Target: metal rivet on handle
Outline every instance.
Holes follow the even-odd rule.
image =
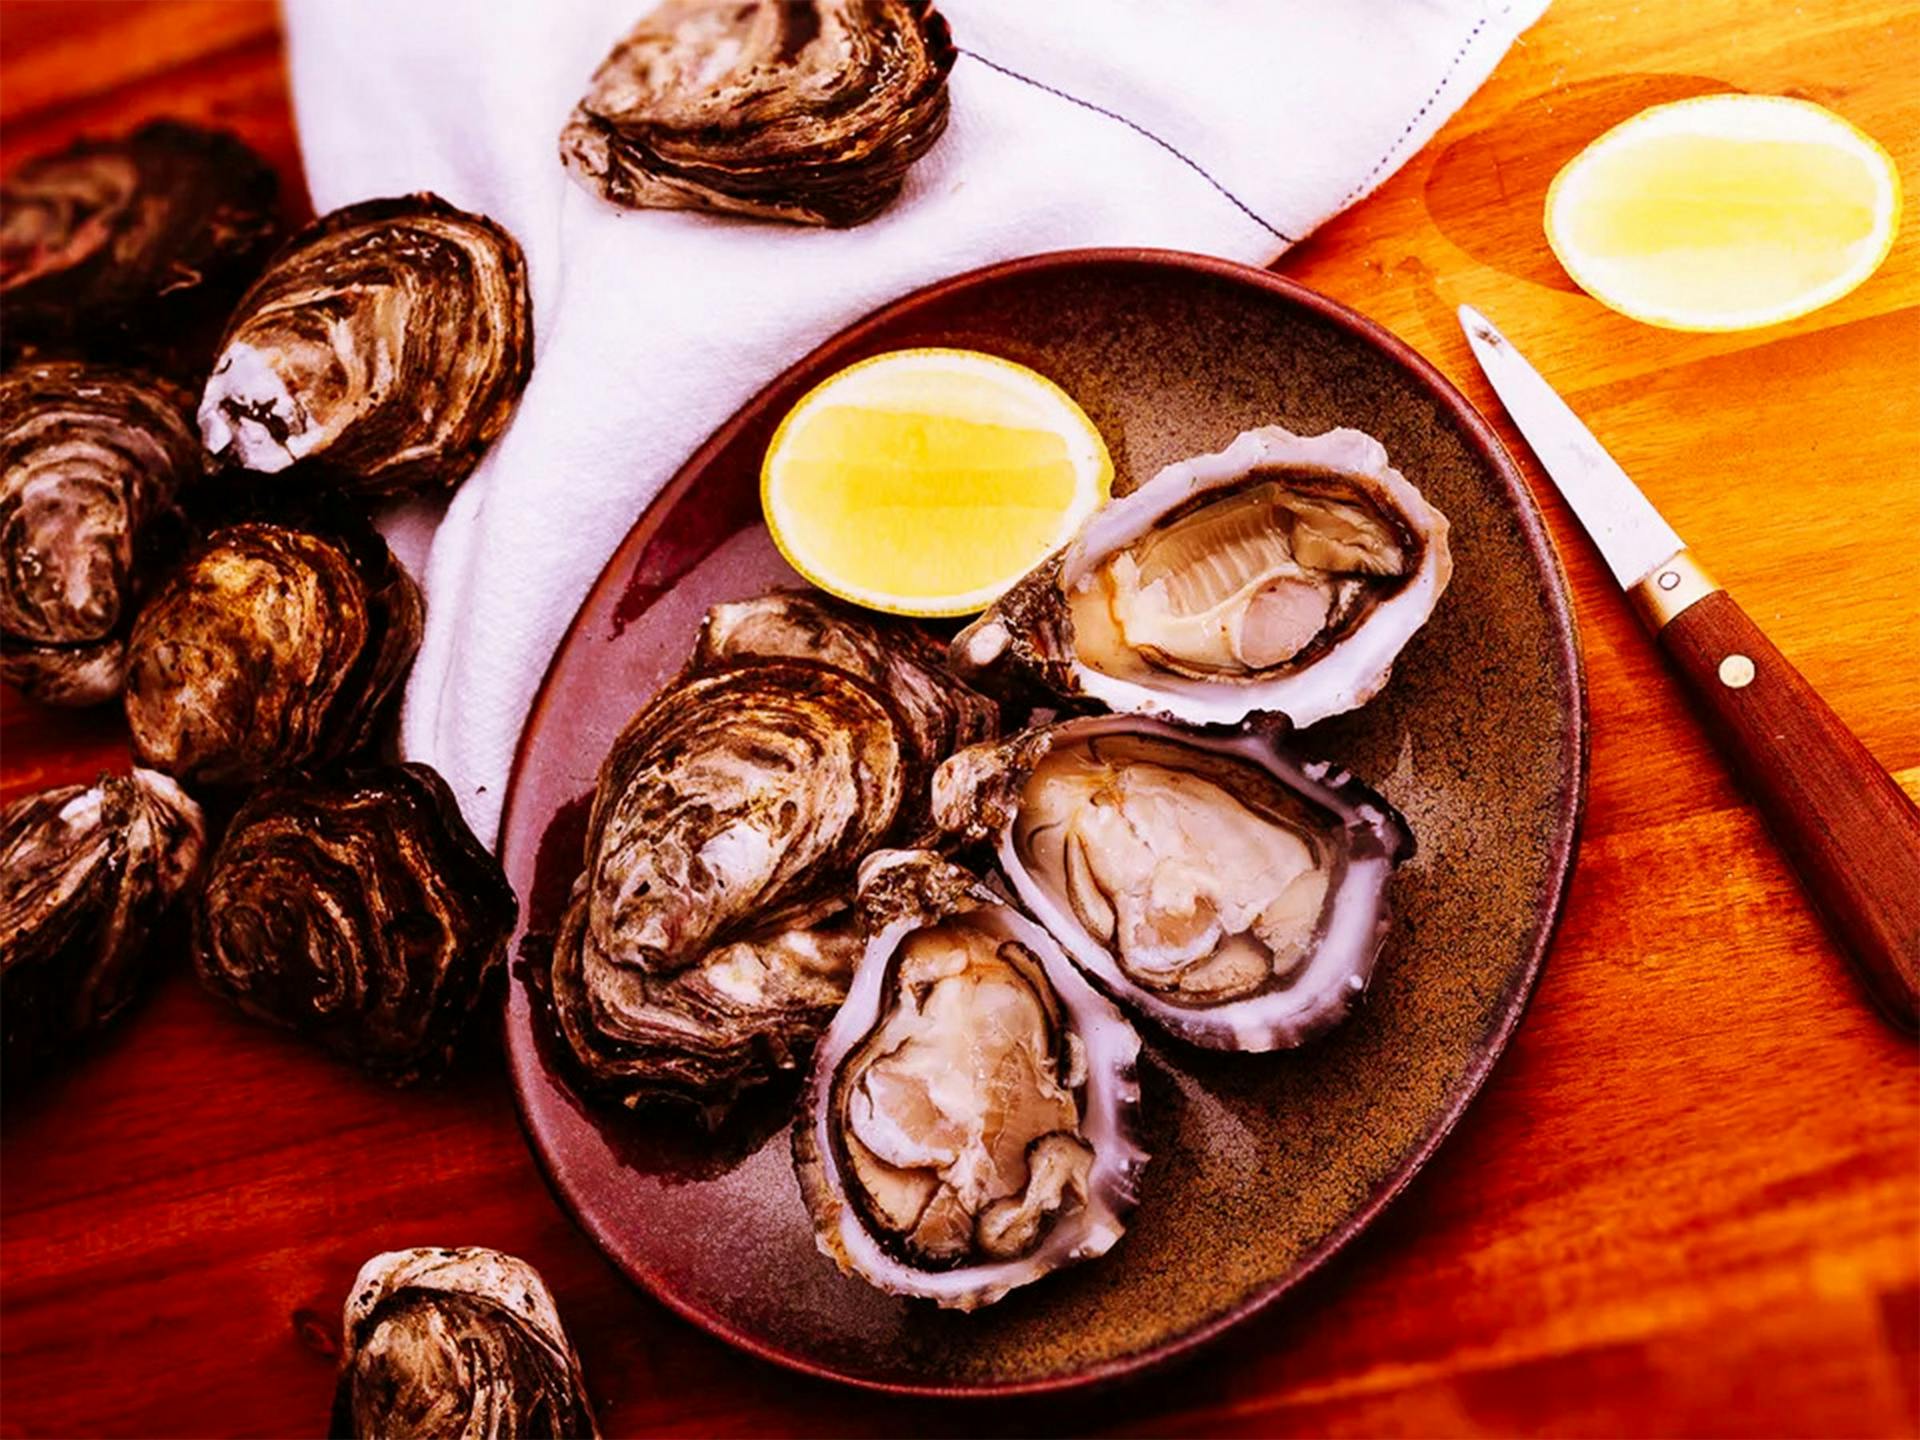
[[[1669,570],[1661,573],[1658,577],[1656,582],[1662,591],[1671,591],[1680,583],[1681,577],[1677,572]]]
[[[1756,669],[1754,662],[1747,655],[1735,653],[1724,658],[1718,668],[1719,680],[1728,688],[1739,689],[1749,685],[1755,677]]]

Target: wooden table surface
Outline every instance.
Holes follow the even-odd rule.
[[[525,1256],[547,1275],[577,1341],[608,1433],[874,1433],[1085,1430],[1118,1433],[1559,1433],[1916,1434],[1920,1426],[1920,1053],[1873,1017],[1564,508],[1537,483],[1573,586],[1592,688],[1592,793],[1572,897],[1533,1009],[1487,1091],[1441,1154],[1376,1228],[1309,1287],[1185,1365],[1107,1395],[989,1408],[886,1401],[804,1380],[738,1355],[626,1286],[554,1206],[522,1140],[503,1073],[483,1062],[442,1090],[396,1095],[224,1010],[175,967],[115,1035],[5,1113],[0,1231],[0,1435],[319,1434],[326,1420],[338,1310],[357,1265],[393,1245],[484,1243]],[[1674,335],[1627,322],[1576,291],[1554,264],[1537,226],[1546,181],[1580,144],[1642,105],[1725,87],[1797,95],[1828,104],[1881,140],[1920,188],[1920,9],[1905,4],[1559,1],[1458,116],[1384,188],[1286,258],[1285,272],[1366,312],[1422,350],[1504,425],[1451,317],[1462,300],[1481,306],[1550,377],[1716,573],[1909,790],[1920,792],[1920,232],[1913,219],[1879,274],[1839,304],[1786,326],[1735,336]],[[165,112],[231,125],[300,183],[274,9],[251,0],[171,5],[48,3],[0,8],[0,162]],[[7,695],[0,788],[7,796],[92,772],[124,752],[115,717],[45,712]]]

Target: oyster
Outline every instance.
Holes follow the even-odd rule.
[[[1107,716],[1068,721],[956,754],[935,773],[936,821],[969,839],[989,839],[1019,900],[1109,994],[1182,1039],[1210,1048],[1258,1051],[1294,1046],[1340,1020],[1366,987],[1389,925],[1386,885],[1393,868],[1413,852],[1412,833],[1390,804],[1342,770],[1293,755],[1265,734],[1200,732],[1141,717]]]
[[[665,0],[619,43],[603,62],[560,137],[561,159],[587,187],[620,206],[711,210],[828,226],[851,226],[876,215],[899,194],[907,169],[934,144],[946,125],[948,109],[946,78],[956,56],[946,23],[927,0]]]
[[[226,329],[199,408],[200,428],[209,454],[228,467],[274,475],[296,466],[323,486],[374,498],[451,490],[467,476],[505,425],[532,371],[531,312],[524,257],[513,237],[489,219],[459,210],[431,194],[361,202],[323,216],[291,240],[241,300]]]
[[[478,1248],[424,1248],[376,1255],[361,1268],[343,1311],[343,1350],[330,1434],[362,1440],[444,1440],[493,1440],[497,1437],[598,1437],[599,1433],[577,1355],[568,1339],[549,1289],[533,1266],[501,1252]]]
[[[105,775],[92,786],[67,785],[18,799],[0,810],[0,1015],[4,1021],[4,1066],[10,1077],[24,1073],[61,1049],[68,1039],[106,1023],[130,1001],[151,957],[150,931],[198,870],[206,838],[200,808],[167,776],[136,768],[128,776]]]
[[[550,974],[557,1024],[588,1079],[633,1103],[661,1095],[692,1101],[714,1116],[744,1088],[800,1064],[841,1000],[863,941],[847,915],[855,865],[872,847],[931,830],[924,796],[934,764],[957,744],[995,733],[997,709],[940,669],[938,647],[914,627],[879,622],[800,592],[779,592],[711,609],[687,671],[633,718],[602,765],[587,833],[585,866],[556,936]]]
[[[468,829],[444,780],[425,764],[409,763],[316,777],[298,773],[260,786],[238,810],[214,855],[194,924],[193,958],[203,984],[257,1018],[305,1032],[374,1074],[402,1083],[441,1072],[501,966],[518,907],[499,865]]]
[[[200,466],[199,443],[187,420],[187,397],[166,383],[131,371],[66,363],[18,367],[0,378],[0,676],[47,703],[88,706],[118,694],[126,663],[127,634],[149,573],[178,545],[184,533],[176,497]]]
[[[967,1311],[985,1305],[1063,1265],[1104,1254],[1122,1235],[1146,1156],[1136,1143],[1138,1036],[1117,1010],[1072,968],[1051,937],[959,868],[927,851],[880,851],[860,869],[860,910],[869,938],[847,1000],[820,1042],[793,1137],[796,1168],[823,1253],[881,1289]]]
[[[251,521],[217,530],[164,582],[140,612],[131,637],[125,703],[135,754],[144,763],[190,781],[245,784],[282,768],[325,763],[363,747],[404,679],[419,644],[424,613],[420,593],[378,534],[363,522],[341,519],[324,532]]]
[[[1398,653],[1431,613],[1451,574],[1447,520],[1391,465],[1378,441],[1350,429],[1305,438],[1273,425],[1241,434],[1226,450],[1169,465],[1141,488],[1096,512],[1066,549],[1021,581],[955,640],[951,658],[963,677],[1007,668],[1062,694],[1082,695],[1115,711],[1165,714],[1194,723],[1237,723],[1256,711],[1283,714],[1298,728],[1367,703],[1385,684]]]
[[[65,150],[24,163],[0,185],[0,307],[5,313],[5,349],[79,346],[91,353],[137,353],[203,363],[205,356],[178,355],[183,339],[216,325],[262,263],[276,232],[277,178],[262,158],[231,134],[162,119],[117,140],[81,140]]]

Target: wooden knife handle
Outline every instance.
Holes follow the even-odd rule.
[[[1657,627],[1657,641],[1689,691],[1734,772],[1751,795],[1809,895],[1883,1013],[1904,1030],[1920,1029],[1920,809],[1730,596],[1715,586],[1690,595],[1697,582],[1712,586],[1683,554],[1636,587],[1635,600]],[[1661,612],[1667,597],[1637,593],[1655,584],[1680,592],[1670,614]]]

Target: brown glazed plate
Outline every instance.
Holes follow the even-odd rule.
[[[1533,501],[1491,430],[1442,376],[1395,338],[1338,304],[1266,271],[1170,252],[1114,250],[1049,254],[992,266],[918,291],[849,327],[771,383],[700,448],[645,511],[599,578],[554,657],[522,738],[506,803],[500,854],[524,906],[507,1016],[511,1068],[525,1128],[561,1202],[625,1274],[686,1317],[747,1351],[803,1371],[875,1388],[943,1396],[1032,1392],[1107,1379],[1187,1350],[1282,1295],[1367,1225],[1437,1147],[1485,1080],[1527,1004],[1565,896],[1587,781],[1584,676],[1564,581]],[[789,1085],[764,1094],[712,1137],[679,1115],[628,1111],[578,1093],[561,1058],[533,962],[576,874],[595,772],[622,724],[684,661],[705,608],[793,578],[760,525],[757,474],[773,429],[794,400],[838,368],[886,349],[933,345],[975,348],[1026,364],[1057,381],[1084,407],[1112,448],[1118,489],[1266,422],[1309,433],[1348,424],[1380,438],[1396,465],[1450,517],[1456,571],[1441,604],[1372,705],[1302,733],[1302,748],[1341,761],[1380,788],[1411,822],[1419,850],[1394,879],[1395,920],[1366,1004],[1342,1027],[1300,1052],[1250,1057],[1199,1052],[1144,1033],[1143,1108],[1150,1162],[1131,1230],[1113,1252],[968,1316],[889,1296],[842,1274],[817,1251],[788,1155]]]

